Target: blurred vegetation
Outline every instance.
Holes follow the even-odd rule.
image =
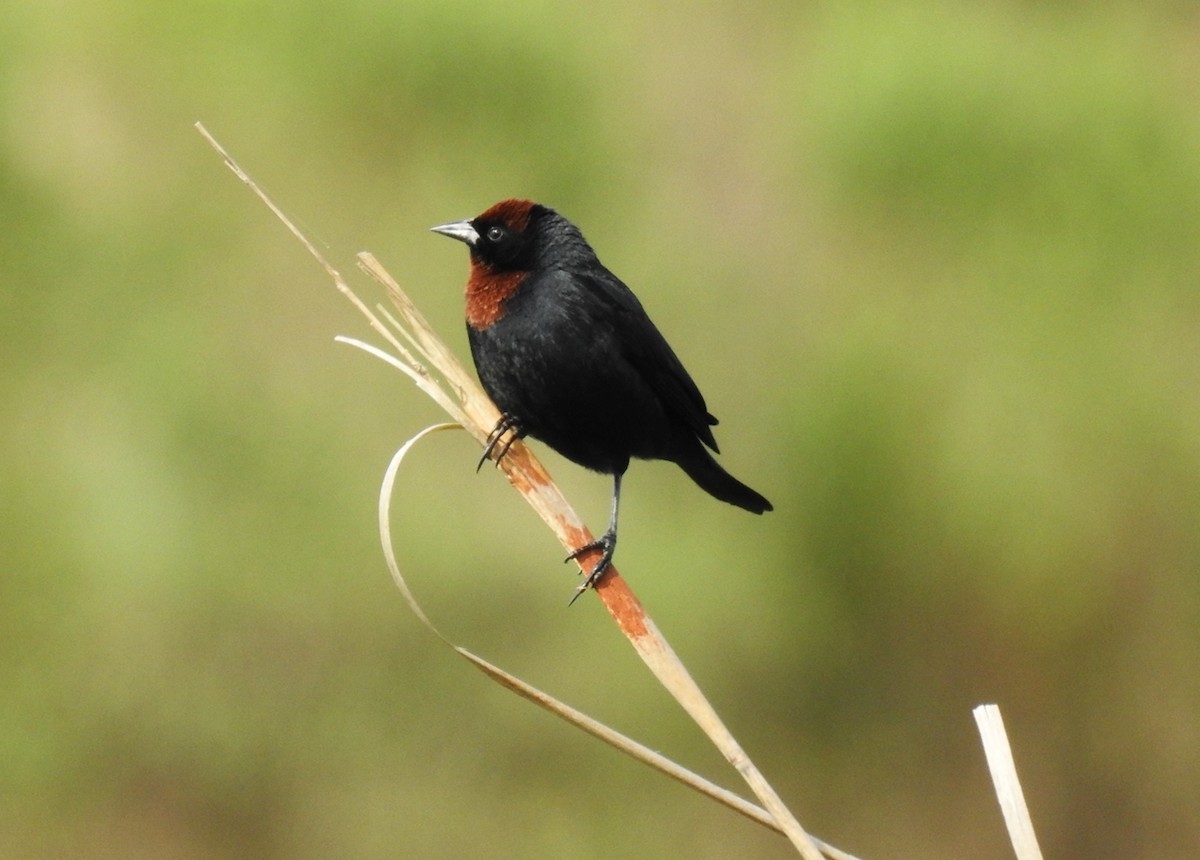
[[[614,3],[593,11],[558,3],[363,2],[111,4],[18,3],[0,30],[0,268],[0,507],[0,841],[9,857],[786,857],[784,842],[594,744],[483,681],[419,629],[391,589],[375,543],[374,500],[380,469],[400,441],[439,416],[399,375],[331,341],[364,328],[307,257],[225,169],[190,126],[201,119],[348,271],[356,250],[376,251],[462,355],[463,250],[424,231],[511,195],[535,197],[566,212],[637,291],[708,394],[728,466],[777,505],[763,520],[712,502],[669,465],[637,464],[628,479],[619,563],[745,745],[809,829],[864,858],[1009,856],[969,709],[983,700],[1002,705],[1047,857],[1189,857],[1200,842],[1200,348],[1200,128],[1195,111],[1200,13],[1190,3]],[[432,614],[466,645],[736,789],[738,783],[640,667],[593,602],[563,608],[573,583],[547,534],[462,438],[429,442],[404,491],[401,553]],[[609,485],[548,454],[546,460],[584,512],[602,522]]]

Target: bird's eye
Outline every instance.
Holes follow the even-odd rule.
[[[491,226],[486,233],[486,237],[490,242],[497,243],[504,239],[506,235],[505,230],[499,226]]]

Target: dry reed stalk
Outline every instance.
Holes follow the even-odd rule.
[[[999,707],[994,704],[976,706],[973,712],[981,737],[987,762],[997,797],[1016,856],[1020,860],[1044,860],[1035,834],[1031,818],[1017,774],[1012,752],[1004,726]]]
[[[326,271],[337,289],[363,314],[372,328],[395,350],[392,354],[350,338],[337,338],[372,353],[403,372],[450,415],[455,424],[434,425],[413,437],[395,456],[386,473],[381,493],[380,524],[385,553],[394,579],[418,618],[454,649],[500,683],[680,781],[786,836],[804,860],[855,860],[853,856],[812,838],[802,827],[732,735],[614,565],[595,585],[596,594],[648,668],[699,726],[757,796],[765,810],[754,806],[575,711],[446,639],[425,616],[402,577],[391,547],[388,506],[398,467],[413,445],[433,431],[462,427],[483,444],[501,415],[472,377],[430,327],[411,300],[371,254],[358,254],[359,266],[386,289],[399,317],[379,308],[378,315],[354,293],[343,277],[199,122],[196,127],[236,175],[260,198]],[[568,552],[593,540],[590,532],[528,447],[517,441],[497,466],[553,531]],[[588,571],[601,552],[597,549],[578,558],[581,571]]]

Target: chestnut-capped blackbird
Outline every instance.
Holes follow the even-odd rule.
[[[632,458],[675,461],[702,489],[716,498],[758,514],[773,509],[768,500],[724,471],[704,447],[718,451],[710,426],[717,424],[695,383],[629,288],[603,265],[576,226],[550,208],[527,200],[509,199],[496,204],[476,218],[431,228],[469,245],[471,266],[466,291],[467,334],[481,384],[504,415],[490,436],[481,463],[494,453],[498,461],[513,440],[527,435],[541,440],[570,460],[589,469],[614,476],[609,530],[599,539],[575,550],[568,560],[597,547],[603,554],[580,590],[595,582],[610,565],[616,545],[621,480]]]

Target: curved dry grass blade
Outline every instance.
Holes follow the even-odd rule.
[[[1020,860],[1042,860],[1042,853],[1038,844],[1030,815],[1016,771],[1015,764],[999,708],[994,704],[984,704],[976,707],[973,711],[984,747],[985,754],[997,797],[1016,856]]]
[[[408,440],[393,456],[385,471],[380,490],[378,513],[381,545],[390,574],[412,612],[431,632],[492,679],[530,701],[639,761],[690,787],[763,826],[782,833],[781,827],[770,813],[706,779],[529,684],[452,641],[434,625],[417,601],[400,568],[390,527],[391,502],[401,465],[413,447],[425,438],[437,432],[464,428],[454,423],[442,423],[427,427]],[[814,839],[821,851],[834,860],[855,860],[852,856]],[[380,357],[395,365],[398,361],[383,353]],[[382,352],[370,349],[373,354]]]

